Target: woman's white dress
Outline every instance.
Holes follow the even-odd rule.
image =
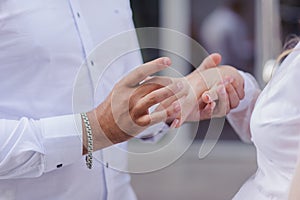
[[[286,200],[287,198],[291,180],[299,158],[300,126],[300,43],[298,43],[295,51],[288,56],[275,73],[272,79],[261,93],[255,81],[250,75],[242,73],[245,79],[246,98],[242,101],[240,106],[229,114],[228,119],[244,141],[251,140],[254,144],[257,150],[257,163],[258,167],[257,171],[242,187],[233,199],[236,200]]]

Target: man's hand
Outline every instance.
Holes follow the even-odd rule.
[[[171,62],[169,58],[161,58],[145,64],[130,73],[116,84],[111,92],[104,102],[100,104],[97,108],[87,113],[91,124],[94,142],[94,149],[98,150],[111,145],[125,141],[138,134],[148,127],[156,123],[165,121],[171,116],[178,115],[180,112],[180,106],[177,99],[181,97],[184,93],[180,93],[184,86],[180,82],[173,83],[171,79],[164,77],[156,77],[154,81],[144,81],[148,76],[164,69],[171,65]],[[171,97],[176,95],[177,96],[167,109],[162,109],[162,110],[149,113],[149,108],[154,105],[159,103]],[[86,134],[83,134],[83,141],[86,145]]]

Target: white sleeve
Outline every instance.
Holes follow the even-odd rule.
[[[41,176],[44,173],[54,170],[63,166],[68,165],[77,161],[82,158],[82,146],[81,137],[82,133],[81,128],[81,120],[80,115],[67,115],[67,116],[39,119],[41,120],[34,120],[26,118],[22,118],[19,120],[10,120],[0,119],[0,179],[28,178]]]
[[[247,73],[240,71],[238,72],[243,76],[244,80],[245,97],[240,103],[238,107],[230,111],[230,112],[227,116],[227,118],[229,122],[239,136],[244,142],[251,143],[251,142],[250,119],[257,99],[261,91],[257,82],[253,76],[248,73]]]
[[[168,126],[165,122],[161,122],[156,124],[155,124],[151,126],[139,134],[137,137],[145,142],[154,143],[158,142],[169,130],[170,129],[169,124]],[[149,111],[150,113],[154,111],[156,107],[160,104],[157,104],[149,108]]]
[[[154,143],[158,142],[170,129],[169,125],[163,122],[156,124],[148,128],[141,133],[137,136],[139,138],[145,142]]]

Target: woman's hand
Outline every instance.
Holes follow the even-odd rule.
[[[168,118],[167,123],[172,124],[171,127],[178,127],[187,121],[197,121],[214,117],[219,117],[224,116],[232,109],[238,106],[239,102],[244,96],[244,81],[243,79],[236,69],[230,66],[225,66],[217,67],[221,61],[221,56],[218,54],[209,55],[196,70],[187,76],[179,79],[173,79],[174,82],[179,81],[184,82],[184,89],[180,92],[185,93],[179,100],[181,112],[178,116],[173,115]],[[161,103],[157,110],[161,110],[167,108],[173,102],[175,97],[171,97]]]
[[[194,110],[200,110],[200,119],[208,119],[212,117],[222,117],[229,113],[230,110],[236,108],[239,104],[240,100],[241,100],[245,97],[244,88],[244,81],[242,77],[236,69],[230,66],[219,66],[221,67],[206,70],[201,72],[202,76],[205,81],[207,88],[211,87],[210,89],[202,94],[199,103],[199,108]],[[193,118],[191,114],[187,120],[189,121],[194,121],[198,119],[194,117]]]

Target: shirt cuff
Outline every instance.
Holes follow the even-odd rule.
[[[77,115],[69,115],[49,118],[45,118],[40,120],[42,129],[43,144],[45,151],[44,159],[45,165],[45,173],[67,165],[74,163],[82,158],[82,126],[81,117],[78,113]]]
[[[230,111],[231,112],[239,112],[247,108],[252,101],[253,98],[257,96],[255,95],[259,90],[260,92],[260,88],[257,82],[254,77],[250,74],[239,70],[240,71],[238,71],[243,78],[244,80],[244,87],[245,95],[244,99],[241,100],[239,106],[236,108]]]
[[[140,134],[137,136],[141,139],[146,142],[152,143],[156,143],[157,142],[168,132],[170,128],[166,123],[162,122],[151,126]]]

